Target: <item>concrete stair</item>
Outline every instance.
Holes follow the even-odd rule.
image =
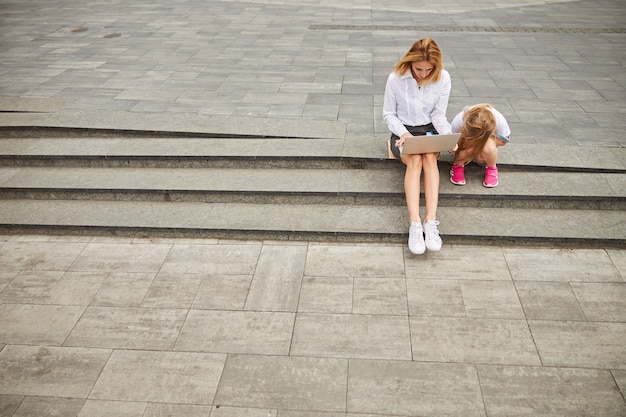
[[[258,137],[212,137],[208,135],[172,135],[143,132],[56,131],[40,130],[1,131],[0,146],[0,229],[4,233],[64,233],[164,237],[202,237],[243,239],[314,240],[357,242],[406,242],[407,220],[402,183],[404,169],[395,161],[386,159],[382,139],[380,157],[366,157],[348,151],[343,140],[333,139]],[[518,244],[626,246],[626,165],[623,148],[591,149],[512,144],[503,151],[500,165],[500,186],[491,190],[482,187],[482,168],[472,163],[466,170],[467,185],[459,188],[448,181],[451,156],[442,154],[440,164],[441,180],[439,212],[440,230],[445,243],[494,243],[513,242]]]

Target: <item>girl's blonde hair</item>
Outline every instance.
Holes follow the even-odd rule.
[[[486,103],[475,106],[466,111],[463,117],[463,124],[456,154],[458,157],[462,151],[464,159],[471,161],[480,153],[491,136],[495,135],[496,129],[496,119],[491,110],[491,105]]]
[[[396,63],[394,70],[398,74],[402,75],[411,70],[411,64],[415,62],[426,61],[433,65],[433,69],[429,75],[419,82],[422,85],[435,82],[439,80],[441,75],[441,70],[443,69],[442,60],[442,53],[436,42],[430,38],[425,38],[415,42],[410,49],[401,60]]]

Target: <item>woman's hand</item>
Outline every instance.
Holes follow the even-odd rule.
[[[396,141],[396,147],[400,148],[401,147],[402,147],[407,137],[412,137],[412,134],[408,132],[404,134],[397,140]]]

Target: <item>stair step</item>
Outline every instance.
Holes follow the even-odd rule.
[[[236,136],[232,137],[191,134],[174,135],[119,132],[74,132],[70,137],[59,131],[50,137],[45,129],[29,138],[29,131],[13,132],[0,139],[0,229],[7,233],[66,233],[153,236],[354,241],[406,243],[408,222],[403,187],[404,167],[387,157],[386,139],[335,139],[329,134],[317,138]],[[473,163],[466,167],[466,186],[451,185],[448,173],[453,156],[442,152],[439,165],[441,178],[438,215],[442,235],[447,243],[496,242],[625,246],[626,172],[626,149],[617,148],[587,148],[513,143],[504,147],[499,160],[500,185],[492,190],[482,186],[484,169]]]
[[[250,204],[240,203],[236,204],[184,202],[91,201],[69,200],[1,200],[0,205],[0,229],[5,232],[20,233],[31,231],[54,233],[94,233],[166,236],[281,239],[314,240],[392,241],[400,243],[405,241],[408,223],[404,206],[375,206]],[[624,245],[626,241],[623,212],[617,211],[595,210],[567,210],[447,207],[441,207],[438,213],[442,237],[453,242],[457,239],[470,240],[514,241],[520,244],[527,242],[600,242],[604,245]]]
[[[0,167],[0,198],[11,198],[109,200],[277,203],[405,205],[403,187],[403,169],[397,165],[384,170],[344,169],[249,169],[169,168],[114,168]],[[440,205],[524,208],[568,208],[625,210],[626,206],[626,178],[621,174],[549,172],[540,173],[505,169],[500,171],[501,185],[493,189],[482,187],[483,169],[475,164],[466,168],[467,185],[455,186],[448,181],[448,165],[441,163]]]
[[[385,139],[369,140],[362,144],[352,140],[320,138],[238,137],[225,138],[195,137],[126,137],[121,134],[119,136],[103,137],[45,137],[41,138],[11,137],[0,138],[0,166],[39,165],[89,166],[182,167],[207,167],[232,166],[237,163],[255,163],[256,168],[275,165],[290,168],[297,168],[321,166],[339,168],[357,165],[384,166],[397,162],[388,160]],[[499,166],[537,168],[554,171],[626,172],[626,148],[585,147],[510,143],[500,152]],[[441,153],[442,161],[450,162],[453,155],[446,153]]]

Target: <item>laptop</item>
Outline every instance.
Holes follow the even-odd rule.
[[[402,154],[415,154],[432,153],[448,151],[455,147],[460,137],[460,133],[451,133],[453,134],[415,136],[406,138],[401,151]]]

